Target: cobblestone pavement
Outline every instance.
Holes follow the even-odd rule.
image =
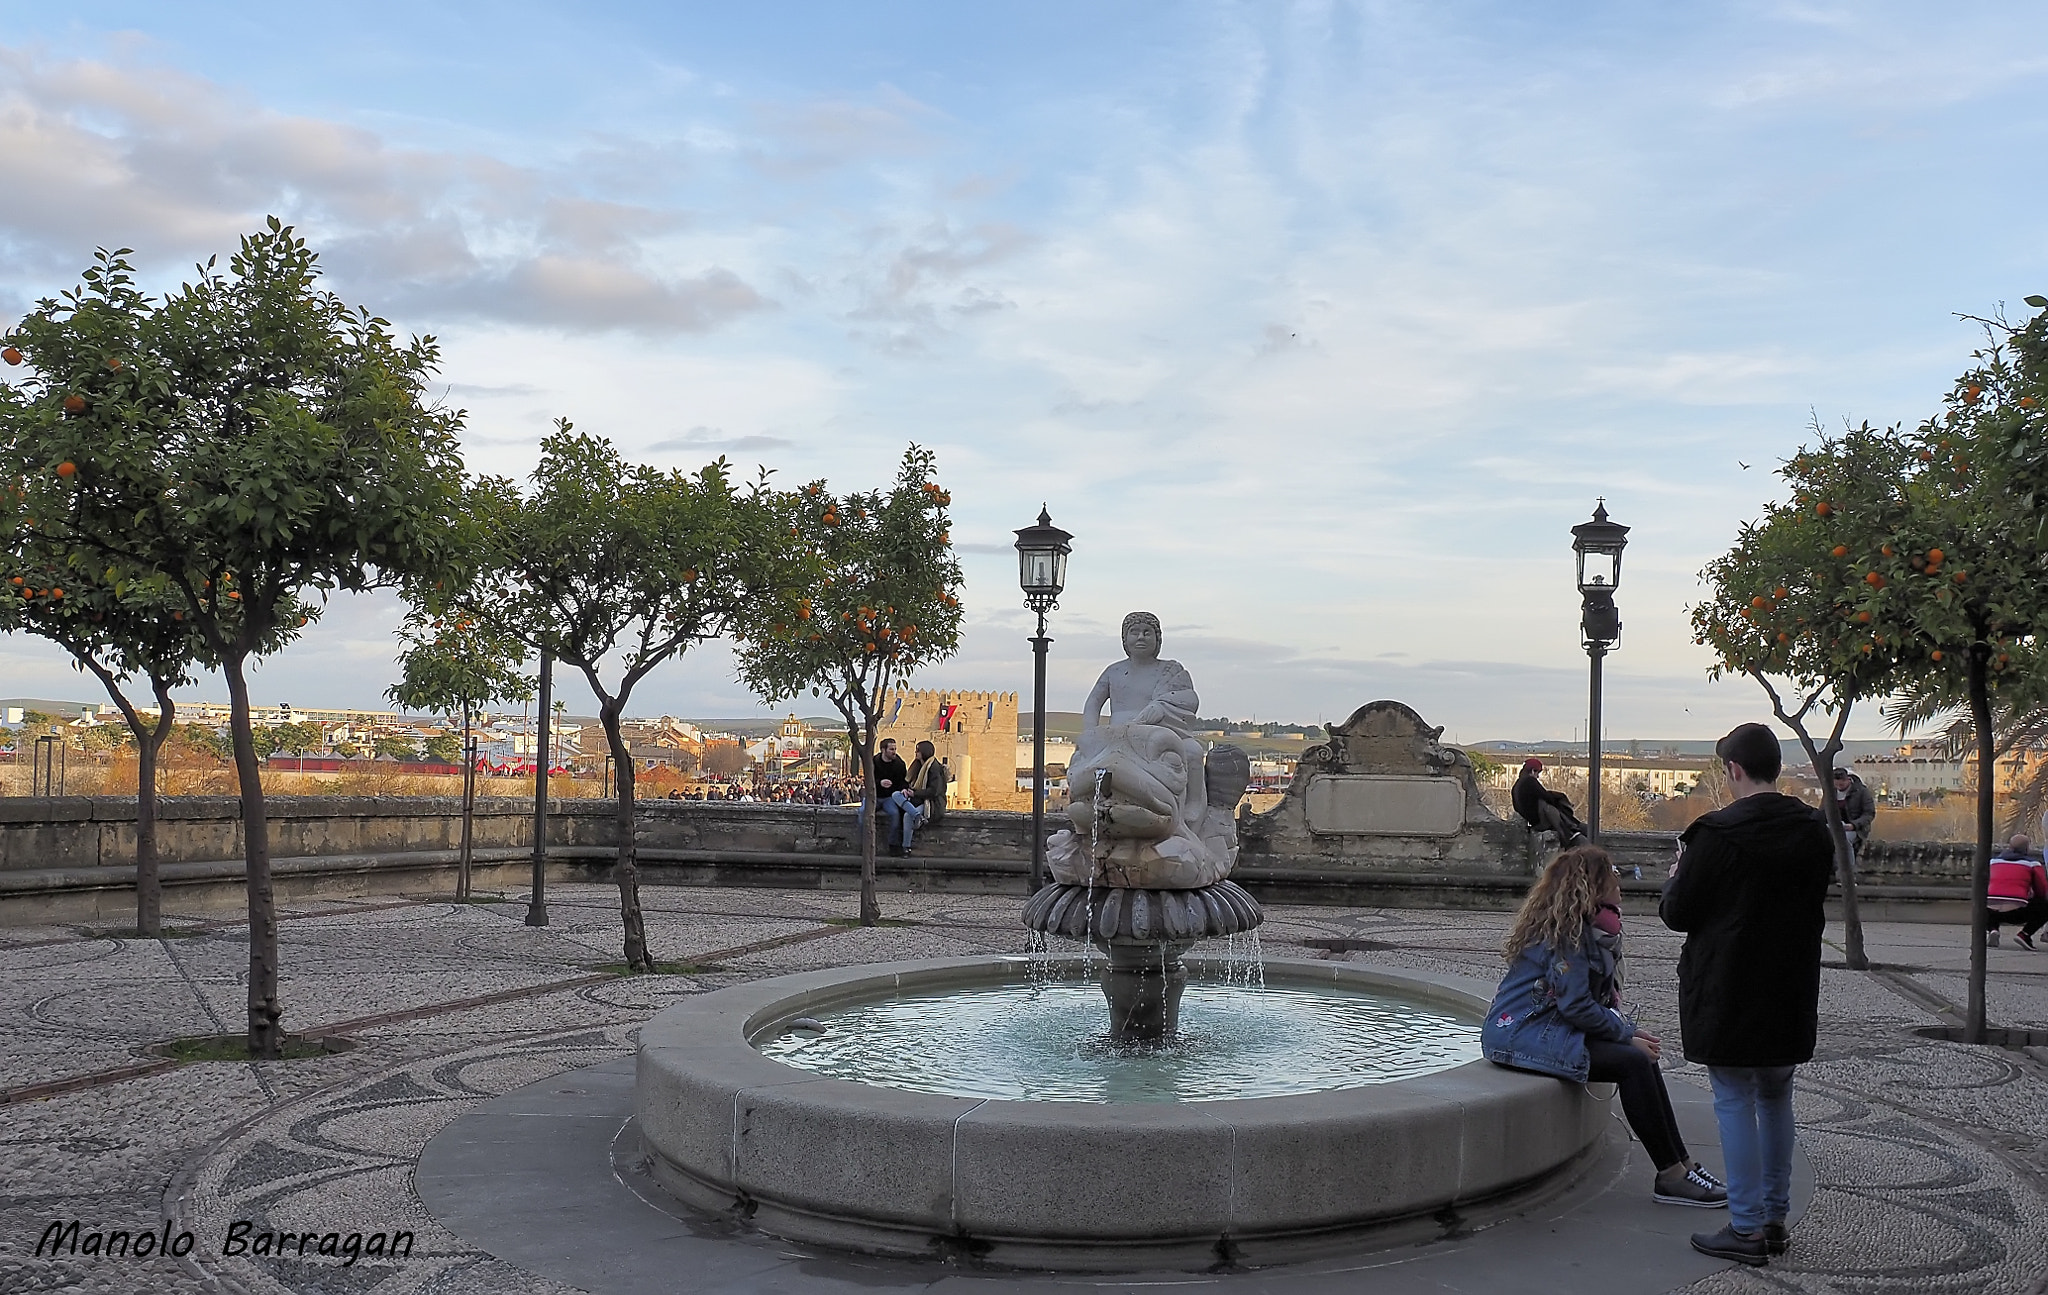
[[[551,892],[552,926],[526,928],[523,903],[335,901],[295,906],[281,926],[283,996],[294,1031],[339,1028],[355,1049],[294,1063],[196,1063],[100,1082],[153,1041],[240,1028],[248,948],[239,925],[172,917],[183,937],[146,942],[69,928],[0,928],[0,1088],[48,1093],[0,1105],[0,1291],[556,1292],[566,1289],[482,1254],[435,1226],[411,1193],[410,1168],[428,1138],[486,1098],[631,1052],[637,1025],[679,997],[786,971],[895,959],[1023,950],[1015,898],[886,894],[885,915],[909,924],[850,930],[851,895],[646,887],[648,933],[660,959],[700,964],[694,974],[624,978],[596,974],[618,956],[615,890],[565,885]],[[1763,1270],[1729,1269],[1688,1289],[1701,1292],[2012,1292],[2048,1290],[2048,1055],[1936,1043],[1913,1032],[1951,1019],[1967,957],[1961,927],[1875,924],[1866,933],[1879,972],[1824,971],[1822,1055],[1799,1078],[1800,1135],[1820,1185],[1787,1259]],[[1266,951],[1493,977],[1506,914],[1276,907],[1262,933]],[[322,1257],[256,1258],[222,1251],[235,1220],[265,1231],[416,1235],[406,1259]],[[1629,920],[1628,989],[1647,1028],[1676,1039],[1675,936],[1639,915]],[[1990,951],[1994,1021],[2048,1028],[2048,954],[2009,948]],[[33,1254],[45,1228],[76,1219],[81,1232],[193,1233],[192,1253],[178,1258]]]

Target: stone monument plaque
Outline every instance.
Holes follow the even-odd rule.
[[[1463,830],[1466,814],[1465,789],[1458,779],[1439,776],[1383,774],[1316,774],[1308,780],[1305,796],[1306,825],[1315,835],[1452,836]]]

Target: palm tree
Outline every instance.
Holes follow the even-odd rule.
[[[2048,661],[2036,661],[2032,669],[2009,672],[1992,698],[1993,768],[2013,752],[2048,747],[2048,669]],[[1943,681],[1923,680],[1898,694],[1882,708],[1885,719],[1902,738],[1916,730],[1937,726],[1946,752],[1953,757],[1971,750],[1977,743],[1976,729],[1965,699],[1956,686],[1943,686]],[[2004,830],[2008,834],[2030,831],[2048,808],[2048,760],[2042,760],[2014,792]]]

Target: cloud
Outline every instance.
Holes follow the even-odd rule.
[[[657,335],[709,332],[768,303],[726,265],[688,263],[674,241],[692,224],[684,211],[584,194],[574,161],[554,168],[518,165],[479,153],[399,147],[365,128],[267,110],[203,79],[170,69],[87,60],[53,61],[0,46],[0,238],[20,269],[40,274],[77,268],[93,244],[133,246],[150,262],[224,251],[266,214],[277,213],[313,235],[338,288],[426,318],[484,318],[565,331],[629,331]]]
[[[644,448],[650,452],[718,454],[794,448],[797,443],[786,438],[762,434],[727,436],[721,428],[697,426],[684,433],[654,442]]]

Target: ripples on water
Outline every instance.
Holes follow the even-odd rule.
[[[1336,988],[1252,987],[1191,979],[1182,1000],[1178,1038],[1137,1051],[1108,1040],[1104,994],[1092,979],[1000,984],[903,995],[853,1005],[817,1018],[828,1027],[823,1034],[788,1030],[756,1041],[760,1052],[781,1062],[829,1076],[926,1093],[997,1099],[1145,1102],[1229,1100],[1368,1086],[1450,1068],[1479,1058],[1477,1025],[1430,1004]]]

